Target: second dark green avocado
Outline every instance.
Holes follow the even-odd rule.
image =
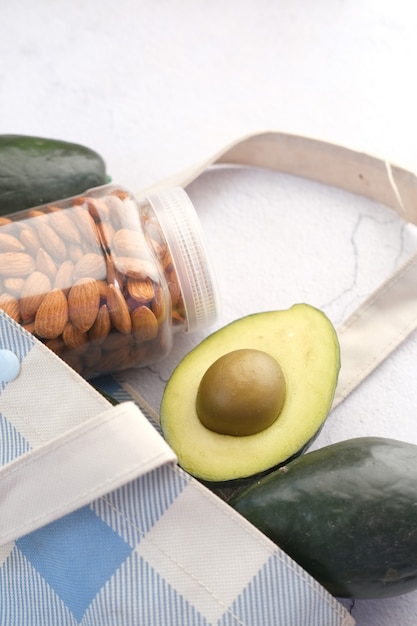
[[[0,215],[5,215],[76,195],[90,188],[102,185],[108,181],[104,159],[95,151],[82,145],[59,140],[30,136],[9,134],[11,135],[0,135]]]
[[[230,499],[230,504],[255,526],[278,545],[335,596],[361,599],[389,597],[403,594],[417,589],[417,446],[410,443],[379,437],[362,437],[339,442],[308,453],[261,479],[239,494]]]

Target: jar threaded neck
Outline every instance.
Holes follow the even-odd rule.
[[[146,198],[156,215],[161,227],[171,254],[183,298],[186,315],[186,332],[194,332],[207,327],[214,323],[217,317],[217,302],[216,289],[213,277],[204,243],[200,224],[193,205],[187,193],[181,188],[177,187],[163,190]]]

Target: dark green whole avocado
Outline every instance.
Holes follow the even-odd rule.
[[[343,441],[306,454],[268,475],[230,499],[229,503],[296,561],[334,596],[360,599],[389,597],[403,594],[417,589],[417,446],[397,440],[374,437],[366,437]]]
[[[107,182],[105,162],[98,153],[82,145],[59,140],[21,135],[0,135],[0,215],[6,215],[32,207],[76,195],[92,187],[99,186]]]

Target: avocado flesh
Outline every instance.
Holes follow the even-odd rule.
[[[260,474],[285,463],[289,459],[302,452],[319,431],[330,410],[337,382],[340,365],[339,345],[335,329],[324,313],[307,304],[296,304],[287,310],[258,313],[238,319],[209,336],[184,357],[173,373],[165,388],[160,410],[161,424],[165,439],[177,455],[179,463],[187,472],[207,482],[225,482]],[[261,350],[271,354],[281,366],[286,382],[286,399],[278,418],[271,426],[256,434],[239,437],[216,433],[203,426],[197,415],[196,399],[200,382],[209,366],[226,353],[243,348]]]

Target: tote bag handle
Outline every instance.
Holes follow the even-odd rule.
[[[273,131],[245,136],[225,146],[210,157],[168,178],[138,195],[146,194],[167,186],[178,185],[185,187],[195,180],[211,166],[225,164],[265,168],[303,177],[361,195],[392,209],[405,221],[417,225],[417,179],[415,174],[382,159],[344,147],[311,138]],[[393,351],[417,328],[417,254],[414,254],[354,311],[337,330],[341,347],[341,369],[333,406],[337,406]]]

